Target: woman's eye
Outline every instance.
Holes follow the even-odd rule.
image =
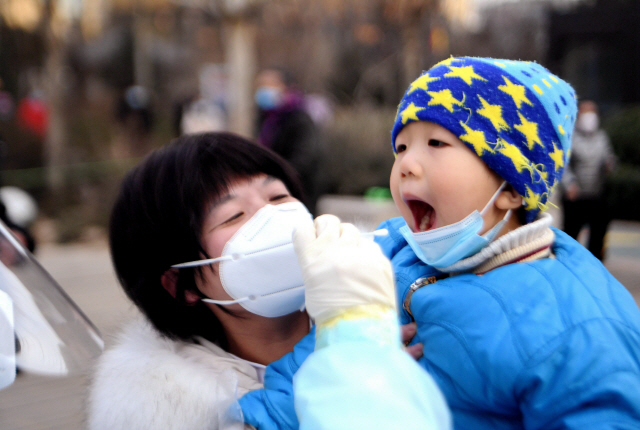
[[[407,148],[405,144],[398,144],[400,145],[396,145],[396,152],[399,153],[404,152],[406,149]]]
[[[237,213],[225,220],[222,224],[225,224],[233,221],[237,219],[243,215],[243,212],[238,212],[240,213]]]
[[[275,201],[283,199],[289,197],[289,194],[279,194],[275,196],[274,196],[269,199],[271,201]]]
[[[432,139],[428,141],[429,146],[436,147],[441,147],[446,145],[446,143],[435,139]]]

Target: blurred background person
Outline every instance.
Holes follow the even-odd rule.
[[[198,74],[199,84],[198,94],[176,106],[178,108],[175,112],[176,117],[176,135],[201,133],[206,132],[223,131],[228,129],[228,77],[224,65],[212,63],[208,63],[202,66]]]
[[[26,132],[43,139],[46,136],[49,119],[49,110],[45,102],[43,93],[39,90],[32,90],[30,94],[20,100],[16,109],[16,117],[19,128]]]
[[[294,87],[293,81],[288,72],[275,68],[270,68],[262,71],[256,77],[255,101],[259,110],[258,117],[257,138],[259,143],[279,154],[291,164],[300,176],[305,196],[305,202],[310,212],[315,214],[315,208],[318,196],[317,188],[318,182],[319,164],[321,153],[320,134],[318,128],[304,107],[304,95]]]
[[[4,186],[2,179],[2,172],[7,151],[7,144],[1,134],[0,136],[0,219],[11,231],[20,242],[24,246],[31,252],[35,252],[35,240],[30,230],[30,228],[36,219],[38,214],[38,206],[36,200],[24,190],[14,186]]]
[[[144,155],[151,149],[151,135],[154,124],[154,114],[152,106],[151,94],[148,89],[140,85],[131,85],[121,95],[118,101],[116,109],[116,117],[118,121],[119,136],[115,145],[113,156],[120,158],[135,156],[139,157]]]
[[[579,105],[579,110],[572,142],[569,164],[562,180],[563,196],[564,231],[572,237],[577,238],[582,228],[586,225],[590,227],[588,243],[588,249],[600,260],[604,260],[604,238],[610,218],[604,193],[606,176],[612,172],[616,164],[616,158],[614,154],[607,134],[600,126],[598,108],[595,102],[590,100],[584,100]]]

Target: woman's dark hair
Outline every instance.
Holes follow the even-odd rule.
[[[111,215],[110,228],[110,242],[111,254],[116,273],[126,293],[160,332],[172,338],[189,339],[198,334],[225,347],[226,342],[221,325],[212,312],[201,301],[192,306],[186,303],[184,293],[188,290],[199,293],[194,279],[199,273],[197,269],[180,270],[176,287],[176,298],[163,289],[160,276],[174,264],[200,259],[205,253],[200,238],[206,207],[226,192],[233,181],[259,174],[266,174],[281,180],[293,196],[302,201],[302,192],[295,172],[284,160],[271,151],[241,137],[228,133],[206,133],[179,137],[166,146],[151,153],[125,177]]]

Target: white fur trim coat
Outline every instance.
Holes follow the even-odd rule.
[[[171,340],[162,336],[145,320],[141,318],[129,324],[117,339],[115,345],[104,353],[99,360],[91,384],[88,402],[88,426],[89,430],[146,429],[165,429],[196,430],[209,429],[230,430],[253,428],[240,423],[242,413],[236,400],[248,391],[262,387],[252,366],[233,357],[220,348],[204,340],[197,344]]]

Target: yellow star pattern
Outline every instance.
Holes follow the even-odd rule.
[[[406,124],[408,120],[420,121],[416,114],[420,111],[425,109],[425,108],[414,106],[416,105],[412,102],[409,106],[404,109],[401,113],[402,119],[402,124]]]
[[[435,78],[431,77],[427,74],[424,74],[417,79],[411,84],[407,94],[409,94],[418,89],[421,89],[427,91],[429,83],[437,80],[440,78]]]
[[[524,210],[530,210],[537,209],[542,205],[540,201],[541,199],[541,195],[537,194],[530,189],[527,185],[525,185],[526,189],[526,196],[524,196],[524,200],[527,205]]]
[[[564,166],[564,156],[563,151],[556,146],[555,142],[552,142],[554,149],[554,151],[549,154],[550,158],[554,161],[555,167],[555,171],[557,171],[562,167]]]
[[[460,140],[470,143],[473,147],[478,156],[482,156],[485,151],[494,152],[491,148],[487,143],[483,132],[478,130],[474,130],[470,128],[464,123],[461,120],[460,125],[466,130],[466,134],[459,136]]]
[[[476,74],[472,66],[458,67],[452,66],[448,66],[451,70],[450,72],[444,75],[444,77],[460,77],[463,81],[469,85],[471,85],[474,79],[483,80],[481,81],[486,81],[486,79]]]
[[[491,105],[479,95],[477,96],[482,104],[483,108],[477,110],[477,113],[489,119],[496,130],[497,131],[503,130],[507,130],[510,128],[508,124],[504,119],[502,115],[502,106],[498,105]]]
[[[446,108],[449,112],[453,112],[453,105],[461,106],[463,105],[462,101],[457,100],[452,94],[449,89],[445,89],[438,92],[427,92],[432,98],[428,104],[429,106],[440,105]]]
[[[457,59],[452,56],[436,64],[436,66],[440,66],[444,65],[445,66],[449,66],[451,65],[453,61],[462,61],[458,59]]]
[[[507,77],[503,76],[503,78],[505,81],[506,85],[502,85],[497,88],[506,93],[512,97],[518,109],[520,108],[523,102],[533,106],[533,104],[526,96],[525,87],[521,85],[513,84]]]
[[[524,169],[530,170],[530,162],[521,152],[518,147],[507,142],[503,140],[500,140],[500,144],[497,151],[505,156],[511,160],[518,173],[522,173]]]
[[[518,125],[514,125],[514,128],[521,132],[527,139],[527,143],[529,150],[532,150],[535,144],[540,144],[544,149],[544,146],[540,140],[538,133],[538,124],[533,122],[528,121],[519,111],[518,114],[521,122],[522,123]]]
[[[545,168],[544,164],[538,164],[532,166],[533,170],[537,173],[544,182],[545,183],[545,187],[547,187],[548,174],[549,173],[544,170]]]

